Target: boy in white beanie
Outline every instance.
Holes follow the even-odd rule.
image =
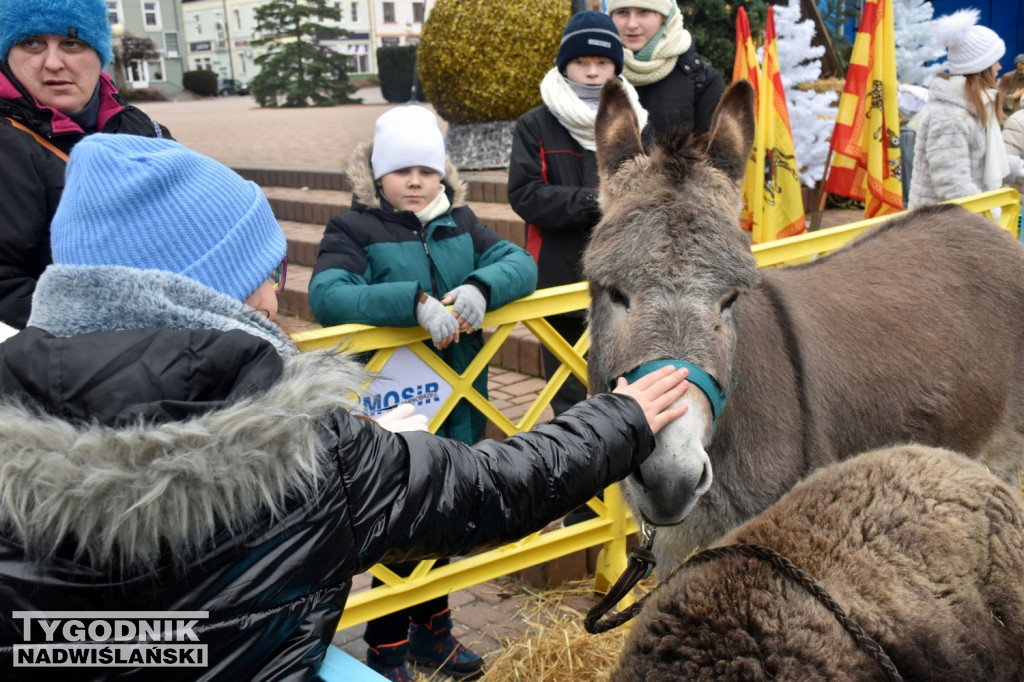
[[[691,35],[683,26],[682,15],[674,0],[607,0],[607,10],[619,32],[624,49],[623,77],[636,88],[640,103],[649,113],[654,134],[669,133],[681,124],[691,121],[699,132],[707,132],[710,128],[712,115],[726,87],[721,74],[702,57],[697,54]]]
[[[935,20],[936,35],[947,48],[947,73],[939,74],[929,86],[929,98],[921,113],[915,140],[913,169],[908,204],[911,208],[996,189],[1018,177],[1022,170],[1021,158],[1007,155],[1002,139],[996,93],[996,76],[1000,70],[999,61],[1005,53],[1005,44],[993,30],[976,24],[980,13],[975,9],[965,9]]]
[[[480,327],[485,312],[534,292],[538,269],[527,252],[481,224],[465,201],[465,189],[454,166],[447,161],[443,137],[434,114],[422,106],[404,106],[389,110],[378,119],[373,140],[357,145],[346,171],[353,185],[353,208],[328,221],[309,289],[310,304],[319,323],[326,325],[360,323],[378,326],[421,326],[429,332],[436,352],[457,372],[465,371],[484,343]],[[407,659],[441,667],[448,675],[463,678],[479,675],[484,661],[451,636],[451,620],[445,596],[369,622],[364,637],[369,645],[367,663],[393,681],[411,679],[405,667]],[[470,444],[482,439],[487,419],[464,400],[457,405],[437,433]],[[482,395],[487,396],[487,375],[484,371],[473,385]],[[415,564],[389,566],[403,575]]]

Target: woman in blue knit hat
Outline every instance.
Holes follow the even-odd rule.
[[[259,188],[224,166],[169,140],[97,133],[81,141],[70,155],[65,190],[51,227],[53,261],[40,278],[27,328],[0,344],[0,608],[0,668],[4,680],[40,679],[40,668],[14,666],[50,632],[56,647],[71,643],[93,658],[60,670],[60,679],[314,680],[336,629],[353,577],[377,562],[462,554],[524,537],[625,476],[650,454],[657,431],[686,410],[676,405],[686,389],[685,370],[659,372],[587,401],[529,433],[471,446],[418,430],[395,433],[351,414],[367,374],[358,362],[333,352],[300,353],[274,321],[276,288],[283,284],[286,240]],[[119,629],[117,646],[108,646],[109,628],[53,623],[71,611],[132,622],[133,614],[186,622],[187,644],[206,648],[200,667],[101,667],[103,648],[161,653],[140,628]]]
[[[50,261],[49,226],[62,191],[67,154],[85,136],[98,131],[148,136],[170,136],[139,110],[127,104],[117,91],[109,75],[101,70],[113,60],[107,5],[103,0],[0,0],[0,149],[4,150],[0,162],[0,235],[0,321],[20,329],[28,320],[35,283]]]

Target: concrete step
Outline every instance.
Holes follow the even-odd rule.
[[[351,191],[351,184],[343,170],[327,170],[319,168],[261,166],[239,166],[232,167],[239,174],[263,187],[281,187],[319,189],[342,191]],[[507,172],[502,170],[493,171],[460,171],[459,176],[468,185],[469,201],[507,203]]]
[[[300,189],[287,187],[265,186],[262,188],[276,217],[280,221],[319,226],[321,232],[331,218],[349,209],[351,205],[352,197],[350,192],[339,190]],[[483,224],[489,226],[504,238],[524,248],[526,244],[526,225],[508,204],[474,201],[469,201],[468,204]]]

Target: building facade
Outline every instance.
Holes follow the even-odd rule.
[[[255,10],[268,0],[183,0],[181,6],[181,21],[183,42],[186,52],[186,70],[209,70],[217,72],[221,78],[231,78],[248,84],[259,71],[254,59],[265,53],[265,47],[252,44],[257,38]],[[372,22],[368,0],[347,0],[332,3],[343,15],[338,22],[325,20],[324,24],[335,25],[350,32],[343,40],[322,42],[326,46],[349,55],[352,73],[359,74],[375,73],[376,69],[375,56],[372,49]]]
[[[180,21],[180,0],[106,0],[109,23],[113,26],[115,54],[119,57],[118,62],[109,68],[120,90],[128,90],[142,88],[153,88],[171,96],[181,92],[185,62]],[[143,58],[122,60],[124,40],[129,37],[150,39],[153,46],[152,55]]]

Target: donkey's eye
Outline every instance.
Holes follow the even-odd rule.
[[[623,306],[628,309],[630,306],[629,298],[618,289],[613,287],[608,290],[608,296],[612,303]]]
[[[725,299],[721,305],[721,312],[725,312],[731,309],[734,304],[738,298],[739,292],[735,290],[729,297]]]

